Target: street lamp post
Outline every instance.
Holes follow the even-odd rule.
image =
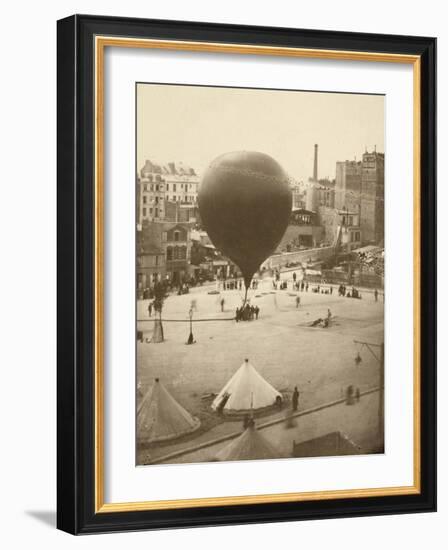
[[[190,333],[187,341],[187,345],[190,345],[195,343],[192,331],[192,324],[193,312],[193,308],[190,308],[189,312],[190,326]]]

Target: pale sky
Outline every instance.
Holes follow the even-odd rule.
[[[215,157],[227,152],[242,150],[263,152],[275,158],[291,176],[305,181],[312,175],[313,165],[314,143],[319,144],[319,178],[328,177],[335,178],[335,161],[360,159],[366,147],[370,152],[376,144],[378,152],[384,152],[384,96],[353,94],[263,90],[171,85],[137,84],[137,171],[142,167],[146,159],[163,164],[169,161],[181,161],[194,168],[201,174]]]

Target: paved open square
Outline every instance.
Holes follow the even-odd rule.
[[[190,293],[183,295],[172,294],[165,301],[162,314],[165,341],[161,343],[149,343],[154,325],[154,317],[148,317],[148,300],[139,300],[137,310],[137,329],[143,332],[143,343],[137,342],[137,355],[139,396],[143,396],[158,377],[171,394],[187,411],[201,420],[202,429],[186,438],[139,449],[138,463],[148,463],[156,459],[241,430],[242,420],[222,419],[211,410],[209,397],[218,393],[246,358],[269,383],[286,397],[286,410],[290,407],[288,401],[296,385],[300,393],[298,412],[321,406],[344,398],[347,386],[352,385],[362,393],[378,387],[380,383],[379,363],[366,348],[361,349],[353,340],[367,341],[380,344],[383,340],[383,320],[384,308],[381,296],[376,302],[373,292],[361,289],[361,299],[339,297],[336,285],[332,294],[314,293],[312,283],[308,292],[292,291],[292,273],[285,273],[281,277],[289,282],[286,290],[274,290],[270,276],[261,281],[257,289],[249,291],[250,304],[260,307],[259,320],[235,322],[235,310],[242,304],[243,290],[222,290],[217,294],[209,294],[217,287],[212,284],[190,289]],[[376,422],[378,393],[369,397],[368,411],[364,411],[357,427],[357,438],[368,442],[369,434]],[[336,406],[331,415],[331,428],[348,431],[344,406]],[[317,436],[312,414],[299,431],[301,440]],[[285,416],[285,410],[268,413],[255,421],[260,424]],[[327,317],[329,309],[331,313],[331,320],[328,328],[310,326],[315,319]],[[192,324],[195,343],[187,346],[189,331],[189,310],[193,306]],[[210,460],[210,454],[206,452],[201,456],[195,456],[193,461]],[[359,351],[363,362],[354,361]],[[351,413],[351,424],[356,420],[356,413]],[[297,439],[297,434],[291,433],[291,439]],[[321,431],[327,428],[321,421]],[[300,296],[300,304],[295,300]]]

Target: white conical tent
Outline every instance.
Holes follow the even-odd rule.
[[[215,460],[220,461],[253,460],[260,459],[268,459],[279,458],[280,455],[257,429],[252,421],[246,430],[238,437],[232,441],[215,455]]]
[[[254,367],[246,359],[237,371],[226,384],[212,403],[212,408],[216,410],[220,409],[224,399],[223,411],[229,413],[256,410],[274,405],[278,399],[282,400],[282,395],[262,377]]]
[[[138,407],[137,416],[137,426],[138,440],[146,442],[152,442],[165,440],[178,437],[187,433],[195,431],[200,425],[200,421],[189,414],[172,396],[161,382],[156,378],[154,384],[148,391]]]

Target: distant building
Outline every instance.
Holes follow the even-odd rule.
[[[336,240],[338,220],[337,211],[334,207],[334,205],[330,207],[331,206],[319,205],[317,213],[318,219],[318,223],[323,229],[323,236],[322,238],[326,245],[333,246]]]
[[[239,269],[230,259],[220,253],[214,246],[206,232],[202,230],[191,230],[190,237],[192,243],[191,252],[191,267],[197,277],[207,278],[211,280],[216,279],[227,279],[241,276]]]
[[[190,229],[188,225],[179,223],[171,224],[164,224],[164,230],[162,234],[162,240],[164,248],[166,252],[166,274],[173,284],[178,284],[190,276],[189,262],[190,258],[191,242],[189,235]]]
[[[361,246],[361,236],[362,234],[360,226],[360,217],[359,212],[351,212],[344,209],[337,212],[338,219],[337,232],[337,237],[336,245],[340,247],[343,252],[349,252]]]
[[[291,252],[301,248],[314,248],[320,245],[323,235],[323,229],[318,222],[318,217],[316,213],[305,209],[296,209],[292,211],[289,224],[280,243],[276,250],[280,252]]]
[[[137,223],[140,224],[144,221],[162,221],[166,219],[166,201],[168,201],[182,205],[197,206],[197,198],[199,182],[199,178],[193,168],[187,166],[182,163],[171,162],[164,165],[156,164],[147,159],[144,165],[137,177]]]
[[[373,152],[369,154],[366,150],[362,157],[362,161],[345,161],[336,163],[335,207],[339,210],[345,209],[350,212],[358,212],[360,216],[359,221],[363,243],[381,243],[384,239],[384,153]]]
[[[152,286],[155,282],[166,279],[176,285],[190,276],[190,257],[191,251],[190,228],[189,224],[164,222],[144,222],[141,231],[137,231],[137,284],[143,288]]]
[[[321,180],[317,183],[310,183],[306,191],[305,205],[306,209],[315,212],[317,212],[320,206],[326,206],[330,208],[335,208],[335,196],[334,181],[326,180]]]
[[[162,245],[162,239],[158,235],[156,231],[151,230],[147,227],[144,231],[137,231],[136,253],[137,263],[136,267],[137,275],[137,287],[138,291],[153,287],[155,283],[159,282],[165,277],[166,271],[166,263],[165,259],[166,255]]]
[[[167,173],[165,174],[166,190],[166,199],[175,202],[192,205],[197,205],[198,188],[200,183],[199,178],[194,169],[187,166],[181,163],[169,163]]]
[[[294,182],[290,184],[292,195],[292,208],[295,209],[301,208],[305,208],[306,204],[305,203],[306,198],[302,188],[300,184],[296,182]]]
[[[338,210],[346,209],[350,211],[358,211],[360,207],[361,191],[362,165],[361,161],[350,161],[346,160],[346,161],[336,163],[335,201],[334,205]]]
[[[384,242],[384,153],[378,153],[375,151],[371,153],[365,152],[362,158],[362,184],[360,206],[360,223],[362,234],[362,239],[364,243],[373,243],[378,244]]]
[[[197,204],[183,204],[179,202],[176,202],[165,200],[164,207],[165,205],[165,221],[187,223],[193,223],[198,222],[200,218]]]
[[[320,191],[319,187],[317,183],[310,183],[310,184],[306,191],[306,200],[305,202],[306,210],[316,212],[319,205],[320,199]]]

